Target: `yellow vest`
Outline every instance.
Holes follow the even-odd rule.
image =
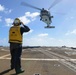
[[[12,26],[9,31],[9,42],[16,43],[22,43],[22,36],[20,30],[20,26]]]

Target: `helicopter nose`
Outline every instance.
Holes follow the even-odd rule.
[[[44,20],[47,21],[47,19]]]

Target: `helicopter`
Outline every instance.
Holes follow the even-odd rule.
[[[48,25],[44,27],[47,28],[55,28],[55,26],[51,26],[53,16],[51,14],[49,10],[58,3],[62,0],[55,0],[48,9],[48,10],[45,10],[43,7],[42,9],[34,6],[25,2],[22,2],[21,5],[30,7],[35,9],[40,10],[40,21],[42,21]]]

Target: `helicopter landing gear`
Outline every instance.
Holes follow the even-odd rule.
[[[40,22],[42,19],[41,17]]]
[[[51,18],[54,18],[52,15]]]

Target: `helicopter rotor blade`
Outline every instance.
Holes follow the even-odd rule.
[[[49,10],[57,4],[63,0],[55,0],[52,4],[48,9]]]
[[[38,10],[43,10],[39,8],[31,5],[25,2],[21,2],[21,5],[30,7]]]
[[[66,15],[68,13],[58,12],[53,12],[51,13],[62,15]]]

